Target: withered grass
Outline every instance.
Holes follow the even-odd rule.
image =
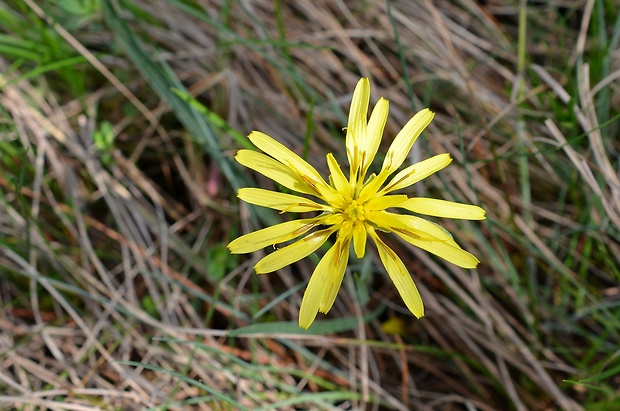
[[[26,410],[164,409],[235,410],[240,409],[551,410],[612,409],[618,407],[620,312],[620,202],[618,118],[620,107],[620,12],[604,1],[560,2],[374,1],[143,1],[60,2],[56,8],[27,0],[0,3],[3,25],[0,48],[0,408]],[[417,189],[419,194],[480,205],[488,211],[484,222],[438,221],[458,237],[458,242],[482,261],[477,270],[463,270],[392,239],[422,293],[428,315],[418,322],[407,312],[373,252],[364,261],[353,261],[335,305],[317,333],[302,333],[295,324],[304,286],[316,262],[307,259],[271,275],[255,276],[252,267],[260,256],[230,256],[224,246],[237,235],[280,220],[281,216],[238,203],[234,190],[244,184],[274,188],[268,181],[235,165],[232,157],[251,130],[261,130],[288,145],[327,175],[324,158],[328,151],[344,159],[344,127],[352,91],[360,76],[371,77],[373,103],[382,95],[391,102],[384,147],[416,110],[429,106],[438,114],[413,149],[411,162],[448,151],[456,161]],[[397,333],[386,333],[384,325],[397,322]]]

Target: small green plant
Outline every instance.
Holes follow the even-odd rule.
[[[98,129],[93,133],[93,140],[96,148],[100,154],[102,163],[106,165],[110,165],[111,159],[111,154],[114,147],[114,141],[115,137],[113,128],[112,124],[108,121],[103,121],[100,125]]]

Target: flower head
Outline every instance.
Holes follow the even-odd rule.
[[[417,138],[435,116],[429,109],[424,109],[414,115],[397,135],[388,150],[379,173],[366,176],[378,150],[388,115],[388,101],[382,98],[377,103],[368,121],[367,114],[370,96],[369,80],[363,77],[358,83],[353,95],[346,132],[346,152],[350,166],[348,179],[332,154],[327,154],[327,163],[330,173],[328,182],[307,162],[277,141],[260,132],[254,131],[248,136],[252,143],[266,154],[250,150],[240,150],[235,159],[243,165],[258,172],[295,192],[313,196],[317,200],[256,188],[241,188],[237,197],[249,203],[286,212],[318,212],[315,217],[289,221],[244,235],[231,242],[228,247],[232,253],[247,253],[302,237],[296,241],[278,249],[260,260],[254,268],[258,274],[270,273],[299,260],[318,250],[335,233],[335,241],[315,268],[303,297],[299,317],[299,327],[309,328],[318,312],[327,313],[333,305],[344,276],[351,246],[359,259],[365,255],[367,237],[373,241],[384,266],[409,310],[418,318],[424,315],[423,305],[419,292],[401,259],[383,240],[377,232],[392,232],[406,241],[463,268],[475,268],[479,262],[476,257],[460,248],[447,231],[434,223],[410,214],[390,212],[386,209],[400,209],[423,215],[460,219],[477,220],[485,218],[485,211],[477,206],[392,193],[410,186],[447,166],[451,161],[449,154],[441,154],[409,166],[394,174],[402,165]]]

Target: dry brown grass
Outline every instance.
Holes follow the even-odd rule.
[[[25,70],[9,71],[10,59],[0,55],[0,99],[3,148],[0,211],[0,409],[205,409],[296,409],[581,410],[581,402],[602,400],[591,387],[563,383],[588,377],[618,341],[618,328],[610,322],[618,295],[620,200],[618,157],[617,125],[601,124],[597,95],[607,90],[610,118],[618,114],[619,53],[609,52],[612,70],[594,83],[584,56],[592,45],[588,32],[594,1],[585,1],[585,11],[554,3],[529,8],[528,71],[517,73],[517,4],[496,2],[402,1],[391,3],[391,17],[385,2],[303,1],[281,2],[284,33],[278,25],[277,3],[265,0],[232,2],[195,1],[197,17],[169,1],[130,1],[142,15],[112,3],[151,56],[166,61],[193,96],[240,134],[260,129],[301,153],[308,115],[313,117],[308,160],[326,175],[323,158],[328,150],[343,156],[342,128],[352,91],[360,76],[371,77],[373,102],[382,95],[391,101],[386,143],[418,108],[429,105],[438,115],[415,147],[412,160],[448,151],[456,162],[427,184],[416,188],[445,198],[484,206],[490,219],[479,224],[440,222],[483,262],[477,270],[464,270],[437,260],[418,249],[392,241],[413,274],[426,304],[427,316],[417,322],[408,313],[378,266],[351,265],[353,272],[371,270],[369,302],[360,301],[353,273],[349,273],[329,318],[360,318],[348,331],[318,335],[265,332],[228,336],[228,332],[256,322],[251,316],[287,290],[294,290],[259,318],[258,322],[295,321],[301,295],[314,263],[307,260],[268,276],[255,277],[252,268],[259,255],[235,259],[217,252],[237,233],[251,231],[275,216],[259,215],[235,199],[233,186],[251,181],[268,187],[268,182],[235,168],[228,175],[203,136],[191,136],[145,74],[120,49],[102,13],[79,29],[65,30],[61,24],[46,26],[86,59],[90,90],[86,95],[66,97],[63,77],[53,74],[15,81]],[[103,119],[112,123],[115,141],[109,162],[95,149],[93,139]],[[211,124],[226,163],[239,145],[224,128]],[[405,318],[406,336],[385,334],[381,323],[394,316]],[[27,13],[49,24],[59,16],[25,0]],[[578,75],[577,96],[564,71],[569,64]],[[383,305],[388,310],[365,324],[361,316]],[[560,6],[566,7],[567,22],[558,22]],[[596,333],[602,348],[590,351]],[[600,305],[606,307],[599,316],[589,314]]]

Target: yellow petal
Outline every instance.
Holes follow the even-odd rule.
[[[393,207],[398,207],[408,199],[407,195],[401,194],[403,195],[389,195],[381,196],[373,198],[366,203],[364,207],[366,210],[371,211],[385,210],[385,209]]]
[[[242,188],[238,190],[238,198],[246,202],[253,204],[287,212],[300,212],[323,211],[332,210],[329,206],[317,203],[309,199],[303,197],[257,188]]]
[[[262,132],[253,131],[248,137],[255,145],[263,151],[279,161],[297,174],[303,182],[313,190],[313,194],[320,197],[330,204],[343,201],[341,195],[326,183],[316,169],[299,156],[277,141]]]
[[[299,326],[305,329],[309,328],[318,313],[324,293],[329,285],[330,273],[334,273],[333,269],[336,265],[338,254],[340,250],[340,241],[337,240],[335,244],[327,251],[316,267],[311,277],[303,296],[299,314]]]
[[[394,171],[400,167],[409,153],[414,143],[423,130],[427,127],[434,117],[434,113],[427,108],[420,111],[412,117],[397,135],[389,148],[383,164],[382,170],[386,170],[390,173]]]
[[[397,205],[397,207],[406,209],[415,213],[439,217],[470,220],[482,220],[486,218],[484,209],[474,205],[464,204],[443,200],[428,198],[416,197],[418,198],[411,198]]]
[[[317,170],[299,156],[277,141],[269,136],[261,132],[253,131],[248,137],[253,144],[264,152],[280,162],[286,165],[302,174],[302,176],[308,176],[314,181],[319,182],[323,180]]]
[[[358,197],[358,202],[364,203],[376,196],[381,186],[386,180],[389,175],[388,171],[381,171],[376,177],[374,174],[370,176],[364,185]]]
[[[293,239],[307,232],[319,223],[319,218],[312,218],[310,219],[304,219],[289,221],[246,234],[230,242],[227,246],[232,254],[250,253],[270,245],[272,246],[279,243]]]
[[[363,154],[362,169],[362,179],[373,160],[378,150],[383,134],[385,125],[387,121],[389,109],[389,101],[383,98],[380,98],[373,110],[369,121],[365,140],[361,144],[361,150]]]
[[[350,196],[351,189],[349,183],[336,159],[331,152],[326,157],[331,179],[332,179],[335,189],[340,192],[345,194],[346,196]]]
[[[387,246],[373,231],[369,231],[378,249],[380,258],[389,275],[406,305],[411,312],[418,318],[424,316],[424,308],[420,294],[405,266],[400,258],[396,255],[394,251]]]
[[[321,295],[323,294],[324,290],[327,285],[325,281],[317,275],[313,273],[313,274],[307,287],[303,297],[299,313],[299,327],[306,329],[310,327],[317,315],[320,303]]]
[[[270,273],[302,259],[314,252],[321,246],[335,230],[331,228],[315,232],[299,240],[268,255],[260,260],[254,267],[257,274]]]
[[[352,174],[355,174],[360,165],[360,143],[366,139],[367,129],[367,114],[370,96],[370,84],[368,78],[361,78],[358,82],[354,91],[349,112],[348,123],[346,137],[346,150]]]
[[[239,163],[251,169],[292,190],[302,193],[316,195],[316,191],[303,181],[297,173],[285,165],[262,153],[251,150],[239,150],[235,158]]]
[[[331,225],[339,225],[343,223],[344,222],[344,218],[342,214],[340,213],[334,214],[336,213],[327,213],[327,214],[319,216],[318,218],[320,219],[321,224],[328,226]]]
[[[397,214],[385,211],[370,211],[365,214],[370,222],[384,231],[392,231],[405,234],[415,238],[438,241],[451,241],[452,237],[447,231],[440,226],[431,222],[416,216]]]
[[[327,314],[333,305],[337,296],[339,290],[341,286],[348,262],[350,249],[350,239],[344,239],[336,243],[339,247],[336,253],[336,260],[331,268],[330,278],[328,280],[328,285],[325,290],[319,307],[319,311],[325,314]]]
[[[352,221],[347,219],[344,219],[338,230],[338,237],[341,238],[345,239],[349,239],[351,238],[353,234],[353,230],[354,226]]]
[[[357,257],[361,259],[365,254],[367,235],[365,226],[362,222],[355,225],[353,232],[353,239],[354,249]]]
[[[480,261],[476,257],[459,247],[457,243],[452,240],[450,241],[429,241],[416,238],[396,231],[394,232],[406,241],[415,246],[425,250],[460,267],[469,269],[476,268]]]
[[[443,154],[440,154],[414,164],[404,169],[395,175],[393,179],[381,190],[381,193],[386,193],[407,187],[425,178],[447,166],[452,160],[447,152]]]

